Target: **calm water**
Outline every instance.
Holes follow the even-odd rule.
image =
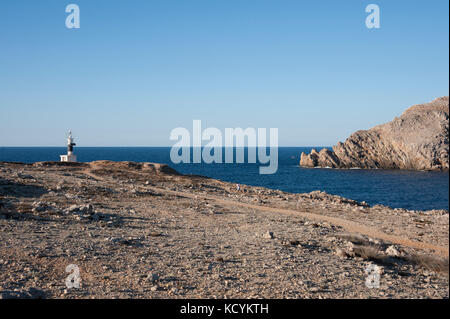
[[[449,172],[420,172],[392,170],[345,170],[300,168],[298,165],[302,151],[309,152],[311,147],[287,147],[279,149],[279,161],[277,173],[272,175],[259,175],[259,164],[173,164],[170,160],[170,148],[124,147],[76,147],[75,151],[79,161],[85,162],[99,160],[150,162],[166,163],[180,172],[186,174],[197,174],[236,183],[260,186],[296,193],[309,192],[315,190],[323,190],[330,193],[361,201],[365,201],[372,205],[381,204],[393,207],[412,209],[449,209]],[[39,148],[25,147],[0,147],[0,161],[15,161],[29,163],[39,161],[59,161],[59,154],[66,154],[66,148],[62,147]]]

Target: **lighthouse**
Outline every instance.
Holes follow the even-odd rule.
[[[70,130],[69,133],[67,140],[67,155],[61,155],[60,154],[61,162],[76,162],[77,160],[77,159],[76,155],[73,154],[73,146],[77,145],[73,142],[72,132]]]

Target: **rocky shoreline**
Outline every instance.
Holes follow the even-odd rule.
[[[98,161],[89,163],[66,163],[47,162],[30,164],[0,163],[0,298],[449,298],[448,275],[449,215],[447,210],[419,211],[396,209],[378,205],[374,206],[318,191],[306,194],[295,194],[243,185],[238,190],[234,184],[203,177],[182,175],[164,164]],[[65,283],[67,276],[66,267],[72,264],[80,268],[81,288],[68,288]],[[367,288],[367,267],[375,266],[379,268],[380,288]]]
[[[408,109],[399,117],[388,123],[377,126],[369,130],[361,130],[354,133],[343,143],[339,142],[332,150],[323,149],[318,152],[314,149],[309,154],[301,153],[300,167],[356,168],[375,169],[373,168],[392,169],[421,170],[432,170],[436,171],[449,169],[449,97],[440,97],[429,103],[413,106]]]

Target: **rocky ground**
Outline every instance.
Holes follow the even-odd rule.
[[[242,186],[238,190],[236,185],[202,177],[179,175],[163,164],[99,161],[85,164],[37,163],[30,165],[0,162],[0,298],[449,298],[448,265],[449,211],[410,211],[379,206],[371,206],[321,192],[293,194],[256,187]],[[77,265],[80,273],[81,287],[68,288],[66,266]],[[376,269],[380,279],[380,288],[367,288],[366,281],[374,275],[367,269]]]

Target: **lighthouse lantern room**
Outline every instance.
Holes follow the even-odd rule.
[[[60,155],[61,162],[77,162],[77,158],[76,155],[73,154],[73,146],[75,146],[77,144],[73,142],[72,132],[70,130],[69,133],[67,140],[67,155]]]

